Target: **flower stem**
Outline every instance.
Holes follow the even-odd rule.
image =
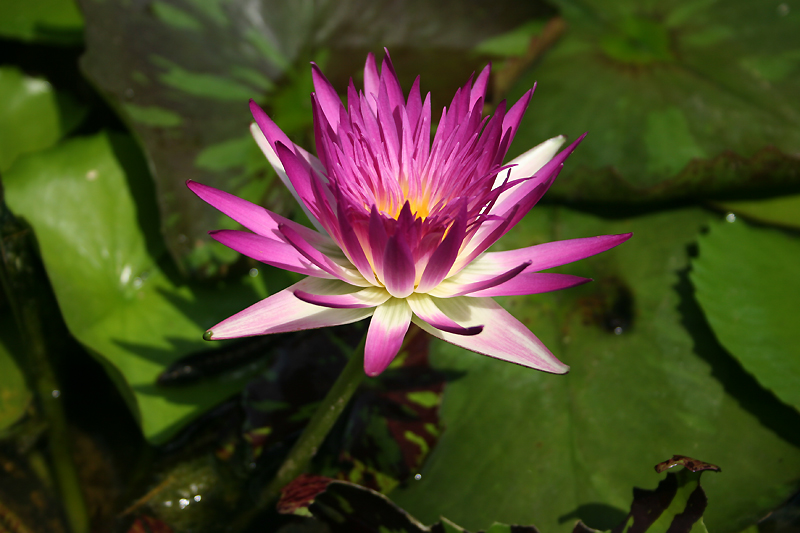
[[[332,427],[341,414],[365,376],[363,368],[364,362],[364,348],[366,336],[364,336],[358,346],[351,352],[347,363],[334,384],[320,404],[300,437],[291,450],[271,482],[263,491],[259,503],[266,504],[277,498],[280,494],[281,489],[299,475],[304,472]]]
[[[237,531],[247,526],[258,513],[276,500],[280,495],[281,489],[306,470],[312,459],[362,381],[365,375],[363,368],[366,336],[365,334],[358,346],[351,351],[348,362],[327,394],[318,407],[301,435],[292,448],[270,483],[259,494],[255,507],[248,513],[243,513],[229,531]]]

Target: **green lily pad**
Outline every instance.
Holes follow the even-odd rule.
[[[586,202],[636,202],[703,195],[732,190],[749,191],[772,187],[800,186],[800,106],[796,97],[800,88],[800,13],[786,4],[769,4],[739,0],[720,2],[697,0],[651,3],[623,0],[611,6],[600,1],[571,2],[557,1],[569,30],[538,65],[522,76],[509,97],[514,98],[539,81],[530,114],[520,127],[514,149],[518,153],[558,132],[574,137],[588,131],[589,135],[551,191],[553,196]]]
[[[34,229],[48,276],[70,332],[95,355],[122,393],[147,438],[156,443],[164,442],[191,419],[242,388],[247,375],[229,374],[182,388],[163,388],[156,385],[156,379],[175,359],[213,347],[202,340],[203,331],[221,317],[236,312],[258,299],[258,291],[245,282],[222,282],[209,286],[189,285],[180,281],[169,264],[158,231],[158,223],[147,168],[134,142],[127,136],[103,133],[92,137],[73,139],[44,152],[21,158],[4,177],[7,203],[15,214],[25,218]]]
[[[0,37],[52,44],[68,45],[81,44],[83,35],[83,19],[74,0],[32,0],[30,1],[5,1],[0,4]]]
[[[511,28],[520,20],[551,9],[536,3],[482,0],[468,6],[457,0],[432,3],[418,0],[398,6],[388,0],[363,0],[345,3],[329,0],[315,4],[313,9],[301,3],[270,0],[253,4],[250,0],[210,1],[103,2],[79,0],[86,18],[86,51],[81,68],[117,110],[139,140],[154,171],[166,244],[181,269],[203,276],[214,272],[213,263],[229,263],[235,256],[219,256],[209,251],[206,231],[219,227],[219,213],[192,196],[183,183],[188,178],[221,188],[287,214],[295,206],[249,136],[248,125],[252,120],[246,103],[250,97],[263,104],[287,133],[308,148],[312,148],[309,59],[319,60],[325,50],[333,50],[327,70],[343,93],[348,79],[362,69],[368,49],[386,46],[395,51],[396,67],[427,59],[430,84],[447,78],[447,99],[478,65],[470,49],[480,41]],[[412,75],[402,75],[408,89],[418,72],[415,64]]]
[[[687,249],[714,214],[696,208],[664,211],[633,218],[608,220],[562,208],[538,207],[497,244],[510,249],[547,241],[634,231],[633,239],[613,250],[558,270],[564,273],[593,277],[595,283],[544,295],[505,298],[500,302],[535,333],[571,370],[567,376],[555,376],[496,361],[437,341],[431,347],[433,368],[466,373],[446,386],[440,415],[446,428],[416,482],[392,493],[397,504],[428,523],[443,515],[470,529],[486,528],[495,520],[510,523],[534,523],[544,532],[567,532],[576,518],[597,529],[611,529],[625,517],[631,486],[649,486],[653,481],[640,467],[676,453],[690,454],[722,466],[725,476],[712,476],[703,483],[710,503],[704,519],[710,531],[734,533],[755,522],[796,491],[800,461],[800,416],[763,389],[717,344],[695,301],[687,275],[689,260]]]
[[[21,352],[13,319],[5,312],[0,328],[0,432],[8,428],[18,421],[24,414],[32,398],[32,394],[27,386],[25,377],[12,354],[14,352]]]
[[[49,82],[43,79],[26,76],[15,67],[3,66],[0,70],[0,172],[5,172],[19,155],[50,147],[79,124],[87,110],[66,95],[56,92]],[[10,2],[2,5],[24,5],[28,2]]]
[[[710,232],[699,239],[699,257],[693,261],[691,279],[697,290],[697,297],[715,334],[723,346],[765,387],[771,390],[783,401],[800,411],[800,359],[797,348],[800,343],[800,333],[797,328],[797,302],[800,297],[800,281],[797,276],[797,265],[800,260],[800,239],[775,230],[752,227],[736,219],[733,223],[721,222],[711,225]]]
[[[713,202],[714,206],[732,213],[736,216],[742,216],[759,222],[791,228],[800,229],[800,194],[795,194],[755,200],[737,200]]]

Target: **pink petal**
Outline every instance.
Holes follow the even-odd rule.
[[[284,167],[273,147],[257,124],[253,123],[250,128],[251,133],[253,137],[265,156],[276,172],[284,185],[290,192],[315,228],[322,234],[328,234],[319,221],[312,215],[310,211],[298,194],[287,175]],[[321,164],[317,159],[295,145],[295,150],[308,160],[313,168],[324,171]]]
[[[340,118],[340,111],[344,107],[336,91],[324,75],[316,64],[312,62],[312,78],[318,102],[324,113],[325,117],[332,128],[333,132],[337,132]]]
[[[300,235],[291,228],[285,225],[280,225],[279,230],[290,244],[304,257],[310,262],[332,276],[352,285],[361,286],[371,286],[359,273],[343,267],[302,239]]]
[[[497,188],[504,182],[507,177],[509,182],[533,176],[548,162],[554,157],[567,138],[563,136],[557,136],[546,141],[534,147],[507,163],[507,166],[511,166],[510,172],[502,172],[497,175],[493,188]]]
[[[315,245],[328,245],[332,244],[329,238],[295,222],[274,213],[262,207],[220,190],[187,179],[186,184],[197,196],[252,231],[268,238],[283,240],[278,231],[278,225],[284,224],[291,228],[309,242]]]
[[[369,287],[359,291],[346,294],[334,295],[321,295],[313,294],[300,290],[294,291],[295,296],[301,300],[314,305],[333,308],[343,308],[347,309],[356,308],[375,307],[382,304],[388,300],[390,296],[386,290],[378,287]]]
[[[486,297],[536,294],[565,289],[594,281],[590,278],[554,273],[525,272],[510,280],[489,288],[468,293],[469,297]]]
[[[225,339],[295,331],[347,324],[369,317],[373,312],[373,308],[351,309],[332,309],[306,303],[298,299],[293,293],[298,290],[316,294],[346,294],[353,291],[354,287],[337,280],[323,280],[315,278],[306,278],[292,286],[265,299],[221,322],[208,331],[210,340]]]
[[[339,224],[340,235],[343,246],[343,250],[347,256],[364,278],[373,285],[377,284],[374,275],[373,269],[367,258],[361,243],[358,238],[352,225],[349,221],[345,213],[342,204],[338,202],[337,206],[338,210],[337,217]]]
[[[375,308],[366,338],[364,368],[367,375],[375,376],[381,373],[392,361],[402,346],[403,339],[409,327],[412,315],[411,309],[404,299],[392,298],[385,303]]]
[[[467,217],[466,205],[462,204],[461,212],[457,216],[447,235],[431,256],[421,277],[417,292],[424,293],[440,284],[442,280],[446,277],[458,256],[459,251],[465,236]]]
[[[476,263],[485,264],[489,268],[505,269],[529,260],[531,264],[525,271],[534,272],[547,269],[577,261],[608,250],[626,241],[631,237],[632,233],[608,235],[550,242],[520,249],[500,252],[490,252],[477,259]]]
[[[543,343],[520,322],[490,298],[457,297],[448,299],[434,299],[436,305],[454,321],[466,327],[481,324],[485,327],[480,334],[472,336],[458,335],[439,330],[421,320],[414,318],[413,322],[432,335],[458,346],[488,356],[550,373],[563,374],[569,370],[568,366],[560,362],[547,348]]]
[[[523,272],[530,264],[530,262],[525,262],[507,271],[498,273],[494,270],[487,274],[479,275],[472,273],[470,267],[446,280],[434,289],[428,292],[432,296],[443,298],[455,297],[465,295],[471,295],[476,292],[491,289],[499,285],[505,284]],[[486,296],[484,293],[480,296]]]
[[[320,278],[334,278],[334,276],[324,271],[310,262],[290,244],[248,232],[236,230],[216,230],[208,233],[213,239],[230,248],[247,256],[269,265],[294,272]]]
[[[383,283],[391,295],[397,298],[405,298],[413,292],[415,279],[415,264],[410,249],[403,239],[399,239],[396,235],[389,238],[386,247],[383,259]]]
[[[431,297],[425,294],[415,293],[406,299],[414,314],[435,328],[452,334],[469,336],[479,334],[483,329],[482,325],[466,328],[459,325],[446,315],[436,306]]]

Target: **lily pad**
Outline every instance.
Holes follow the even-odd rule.
[[[522,3],[509,0],[474,2],[468,5],[458,0],[432,3],[419,0],[399,4],[386,0],[322,1],[313,5],[295,2],[234,0],[230,1],[162,0],[151,2],[105,2],[79,0],[86,18],[86,55],[81,59],[84,71],[139,138],[154,172],[167,247],[182,269],[199,275],[214,273],[209,263],[227,263],[235,256],[216,256],[208,251],[207,229],[220,227],[218,213],[192,196],[183,184],[188,177],[285,212],[288,197],[249,135],[250,114],[246,102],[252,97],[274,114],[277,123],[310,149],[313,137],[306,132],[311,122],[309,59],[319,59],[323,50],[333,50],[329,71],[343,93],[348,78],[362,69],[367,49],[388,46],[397,52],[398,66],[424,57],[438,80],[457,70],[454,91],[477,65],[471,49],[475,44],[514,26],[518,20],[551,10],[536,2]],[[289,112],[299,98],[305,119],[296,120],[298,113]]]
[[[791,228],[800,229],[800,194],[794,194],[754,200],[738,200],[714,202],[714,206],[732,213],[736,216],[741,216],[758,222]]]
[[[0,70],[0,172],[5,172],[19,155],[50,147],[79,124],[87,110],[65,94],[56,92],[49,82],[43,79],[27,76],[15,67],[3,66]],[[2,5],[25,5],[29,2],[10,2]]]
[[[762,388],[716,342],[690,289],[688,250],[702,227],[716,215],[697,208],[663,211],[633,218],[609,220],[563,208],[538,207],[497,244],[510,249],[547,241],[633,231],[633,239],[616,249],[558,270],[595,279],[594,283],[545,295],[505,298],[502,305],[532,329],[571,370],[567,376],[554,376],[506,364],[438,342],[431,345],[433,368],[466,373],[446,386],[441,415],[446,429],[422,471],[420,480],[392,494],[398,504],[425,522],[443,515],[470,529],[486,528],[495,520],[510,523],[534,523],[544,532],[567,532],[576,518],[597,529],[611,529],[625,516],[632,486],[648,486],[652,481],[639,467],[678,452],[709,460],[726,470],[725,476],[711,476],[704,485],[710,504],[704,519],[710,531],[733,533],[751,525],[797,490],[800,467],[800,415]]]
[[[83,35],[83,19],[74,0],[35,0],[33,1],[9,1],[0,3],[0,33],[2,37],[49,44],[72,45],[81,43]]]
[[[69,330],[98,359],[122,393],[147,438],[157,444],[165,441],[191,419],[240,389],[246,380],[245,374],[228,374],[184,388],[160,388],[155,380],[173,361],[188,354],[212,348],[201,340],[203,331],[220,316],[237,311],[260,297],[251,283],[234,281],[207,286],[189,285],[180,281],[165,256],[146,165],[133,141],[125,135],[102,133],[95,136],[70,140],[46,151],[22,157],[4,177],[7,203],[15,214],[25,218],[34,229],[48,276]]]
[[[697,291],[697,298],[718,340],[765,387],[771,390],[783,401],[800,411],[800,359],[797,348],[800,343],[800,333],[797,327],[797,302],[800,297],[800,281],[797,276],[797,265],[800,261],[800,238],[775,230],[753,227],[740,220],[730,219],[734,222],[719,222],[711,225],[710,231],[699,239],[699,257],[693,261],[691,279]]]
[[[531,111],[521,126],[513,150],[519,153],[557,132],[574,138],[588,130],[590,139],[580,147],[552,191],[552,196],[585,202],[637,202],[704,195],[733,190],[748,191],[800,185],[800,106],[796,97],[800,88],[800,13],[786,4],[769,4],[739,0],[723,2],[695,0],[649,3],[622,0],[612,6],[600,1],[569,2],[556,1],[569,28],[562,40],[533,68],[521,77],[509,97],[514,99],[538,80]]]

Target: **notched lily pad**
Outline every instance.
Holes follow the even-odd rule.
[[[520,152],[559,132],[573,138],[588,130],[589,136],[573,156],[549,195],[582,202],[620,202],[629,203],[716,194],[721,191],[800,187],[800,106],[796,97],[800,84],[800,14],[793,9],[742,0],[723,2],[682,1],[648,4],[621,0],[611,9],[604,3],[594,0],[578,3],[556,1],[569,30],[538,65],[521,77],[510,93],[512,100],[538,80],[538,87],[529,113],[521,125],[512,151]]]
[[[98,359],[114,382],[150,441],[161,444],[196,416],[241,389],[248,377],[246,373],[226,374],[185,388],[157,387],[156,378],[178,358],[214,347],[202,341],[202,333],[221,315],[232,314],[259,298],[249,279],[216,283],[212,286],[182,283],[171,269],[162,244],[147,168],[134,142],[128,136],[103,133],[92,137],[72,139],[44,152],[22,157],[4,177],[9,208],[33,226],[47,273],[69,331]]]

